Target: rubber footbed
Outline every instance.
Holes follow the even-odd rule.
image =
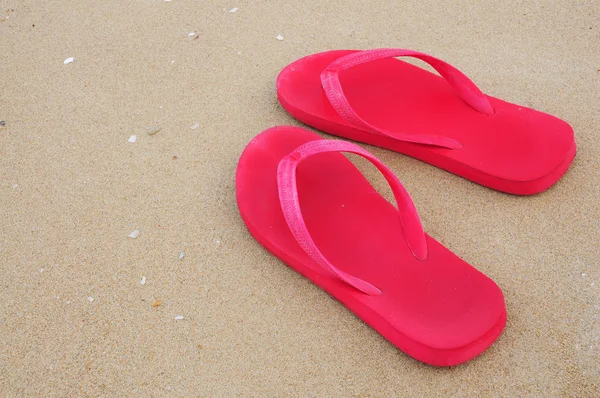
[[[383,59],[356,66],[342,72],[340,78],[345,95],[357,113],[375,126],[392,131],[439,135],[455,139],[463,145],[462,149],[453,150],[396,141],[359,130],[347,122],[332,108],[321,86],[320,75],[324,68],[334,60],[353,51],[331,51],[305,57],[287,66],[278,77],[278,95],[283,106],[295,117],[307,124],[333,134],[405,153],[492,188],[515,193],[531,194],[544,190],[558,180],[568,168],[563,165],[565,158],[569,164],[575,153],[574,132],[569,124],[551,115],[488,96],[495,110],[494,115],[488,116],[478,113],[463,101],[444,79],[423,69],[397,59]],[[505,187],[507,181],[521,182],[514,187]],[[531,188],[522,183],[530,181],[537,186]],[[478,175],[468,175],[468,169],[476,170]],[[534,181],[553,173],[541,183]]]
[[[353,164],[344,155],[337,153],[318,154],[303,161],[298,167],[298,190],[303,216],[315,243],[330,261],[344,271],[372,283],[384,292],[381,296],[368,296],[330,276],[308,257],[293,238],[281,212],[277,189],[276,172],[279,161],[301,144],[320,138],[317,134],[299,128],[281,127],[267,130],[252,140],[240,159],[236,180],[238,204],[244,220],[258,241],[295,269],[316,283],[355,312],[372,314],[364,320],[380,332],[390,324],[405,340],[394,343],[411,352],[411,345],[423,345],[436,350],[454,350],[452,357],[460,362],[468,359],[455,352],[462,347],[472,356],[477,355],[490,345],[501,332],[506,317],[503,295],[494,282],[427,235],[429,258],[425,261],[416,261],[405,242],[397,210],[376,191]],[[416,358],[429,363],[445,364],[443,354],[439,353],[430,358]],[[478,347],[468,346],[479,340]]]

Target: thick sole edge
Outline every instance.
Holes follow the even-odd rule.
[[[574,141],[562,160],[549,172],[538,178],[530,180],[509,180],[492,175],[446,157],[438,156],[432,152],[422,152],[423,145],[415,144],[394,140],[384,136],[378,136],[352,127],[330,122],[311,115],[295,107],[281,95],[280,88],[282,77],[294,63],[284,68],[277,77],[277,97],[283,108],[293,117],[308,126],[334,136],[386,149],[412,157],[466,179],[491,189],[510,194],[525,196],[540,193],[551,187],[566,173],[576,154],[576,145]]]
[[[458,365],[474,358],[482,353],[497,340],[501,334],[506,323],[506,309],[499,315],[498,322],[486,333],[473,342],[463,346],[445,349],[428,346],[407,336],[393,327],[388,321],[370,308],[359,301],[346,298],[345,300],[328,291],[325,285],[329,278],[325,275],[308,273],[309,268],[289,256],[283,251],[266,239],[251,223],[246,215],[237,190],[240,170],[239,163],[236,172],[236,200],[241,217],[250,233],[263,247],[278,258],[284,263],[322,289],[332,297],[340,302],[358,317],[403,352],[413,358],[429,365],[443,367]],[[244,156],[243,152],[240,159]]]

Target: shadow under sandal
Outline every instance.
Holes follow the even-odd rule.
[[[502,292],[494,282],[425,233],[412,200],[394,173],[369,152],[350,142],[323,139],[314,133],[297,127],[275,127],[261,133],[250,142],[239,160],[236,177],[236,193],[240,213],[250,232],[262,245],[288,265],[330,294],[405,353],[420,361],[437,366],[451,366],[470,360],[481,353],[499,337],[506,323],[506,310]],[[398,208],[391,204],[376,191],[357,168],[341,152],[353,153],[366,158],[376,166],[391,186]]]
[[[285,67],[277,78],[277,93],[282,106],[294,117],[306,124],[331,134],[385,148],[411,156],[490,188],[508,193],[525,195],[538,193],[550,187],[566,172],[576,153],[573,130],[568,123],[551,115],[485,95],[461,72],[445,62],[426,54],[404,49],[378,49],[365,51],[346,50],[317,53],[300,59]],[[441,76],[394,58],[401,56],[413,57],[429,63]]]

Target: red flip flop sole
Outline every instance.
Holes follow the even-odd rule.
[[[502,332],[506,321],[506,311],[502,292],[493,281],[426,234],[429,257],[422,261],[416,259],[405,241],[397,209],[382,197],[347,158],[339,153],[321,153],[304,160],[297,169],[297,188],[303,217],[314,241],[328,259],[343,271],[377,286],[383,294],[370,297],[327,273],[302,249],[290,231],[282,212],[278,194],[277,169],[280,161],[302,144],[321,139],[318,135],[303,129],[292,127],[277,127],[265,131],[251,141],[240,158],[236,176],[236,193],[240,213],[250,232],[264,247],[292,268],[326,291],[405,353],[428,364],[439,366],[455,365],[473,358],[490,346]]]
[[[528,195],[543,191],[560,179],[567,170],[576,153],[573,130],[569,124],[551,115],[486,95],[494,110],[493,115],[485,115],[476,111],[463,101],[446,81],[433,73],[397,59],[381,59],[358,65],[343,71],[339,77],[344,93],[353,109],[367,121],[387,131],[417,134],[431,134],[456,140],[463,146],[456,150],[402,141],[389,136],[374,134],[356,127],[343,118],[332,106],[322,87],[321,73],[331,62],[357,51],[329,51],[308,56],[294,62],[283,69],[277,80],[277,93],[282,106],[294,117],[308,125],[334,135],[388,149],[411,156],[490,188],[513,194]]]

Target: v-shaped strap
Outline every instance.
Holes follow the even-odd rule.
[[[331,104],[338,114],[356,127],[375,134],[384,135],[394,139],[408,142],[438,146],[450,149],[462,148],[460,143],[452,139],[433,135],[417,134],[411,134],[399,132],[390,132],[376,127],[361,118],[353,109],[343,91],[339,78],[339,73],[344,70],[360,64],[379,59],[394,57],[405,56],[417,58],[428,63],[455,89],[457,93],[466,103],[479,112],[490,116],[494,111],[488,99],[471,80],[456,68],[445,62],[429,55],[415,51],[403,49],[374,49],[376,50],[358,51],[339,58],[329,64],[321,74],[322,86]]]
[[[394,173],[372,154],[358,146],[349,142],[333,140],[316,140],[304,144],[282,159],[278,165],[277,178],[280,203],[284,217],[294,237],[306,253],[316,262],[344,282],[369,295],[378,295],[382,292],[370,283],[348,274],[339,269],[329,262],[317,247],[309,233],[301,212],[296,181],[296,171],[298,164],[308,157],[319,153],[330,152],[347,152],[356,154],[365,158],[375,165],[388,181],[396,200],[403,229],[404,237],[414,256],[420,260],[427,259],[427,245],[424,232],[416,209],[409,195]]]

